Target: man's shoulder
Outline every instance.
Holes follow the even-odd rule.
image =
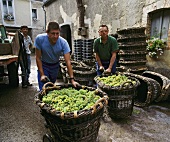
[[[45,33],[41,33],[43,34],[38,34],[37,37],[39,38],[43,38],[47,37],[47,34]]]
[[[108,39],[111,41],[117,41],[116,38],[112,37],[113,36],[108,36]]]
[[[63,44],[68,43],[66,39],[60,36],[59,36],[58,40],[61,41],[58,43]]]
[[[100,37],[97,38],[93,41],[96,43],[100,42],[101,37],[100,39]]]
[[[39,34],[36,36],[36,40],[44,41],[47,37],[48,37],[46,33],[42,33],[44,34]]]
[[[63,42],[66,42],[66,39],[60,36],[59,37],[58,39]]]

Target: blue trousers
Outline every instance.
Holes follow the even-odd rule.
[[[109,67],[110,61],[101,61],[102,65],[103,66],[105,70]],[[116,70],[116,68],[117,62],[115,58],[115,61],[112,67],[111,73],[114,74],[115,74]],[[96,62],[97,75],[101,75],[103,73],[98,69],[100,69],[100,65],[99,67],[98,62]]]
[[[42,65],[44,73],[50,80],[52,83],[55,83],[58,75],[59,67],[59,62],[54,64],[50,64],[48,63],[42,62]],[[43,85],[47,82],[43,82],[40,80],[41,78],[39,70],[38,69],[38,74],[37,75],[38,79],[39,89],[41,92]]]
[[[27,54],[26,58],[27,60],[27,66],[26,68],[22,60],[20,61],[19,61],[22,73],[22,83],[23,85],[28,83],[29,81],[29,79],[31,71],[31,58],[30,54]]]
[[[31,58],[30,54],[27,54],[27,62],[28,66],[27,75],[27,82],[29,82],[29,79],[31,71]]]

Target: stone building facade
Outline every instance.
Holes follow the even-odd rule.
[[[104,0],[106,1],[100,0],[60,0],[47,0],[44,4],[46,12],[46,22],[52,21],[56,21],[62,26],[64,25],[69,27],[71,31],[71,40],[82,38],[94,38],[98,37],[98,29],[99,25],[104,24],[108,25],[110,34],[114,34],[118,30],[129,28],[138,27],[146,27],[146,34],[149,38],[151,36],[152,24],[151,25],[152,20],[156,17],[161,20],[162,15],[157,15],[153,13],[159,12],[165,13],[169,12],[170,8],[170,0],[142,0],[138,1],[130,0],[129,1],[125,0]],[[161,27],[166,22],[166,31],[167,35],[165,37],[167,41],[167,47],[164,53],[164,55],[159,58],[160,62],[164,62],[166,65],[170,66],[170,59],[169,61],[170,54],[169,50],[170,44],[170,16],[165,18],[165,22],[161,25],[158,20],[155,20],[157,26]],[[156,63],[158,60],[153,60],[148,57],[148,61],[151,62]],[[83,25],[81,22],[83,14],[84,15],[83,20]],[[157,31],[160,32],[161,28]]]
[[[32,38],[34,41],[35,36],[40,33],[44,32],[45,26],[44,16],[44,12],[42,6],[44,1],[42,0],[1,0],[0,3],[0,23],[4,25],[5,26],[7,31],[10,32],[14,33],[18,30],[19,30],[22,25],[27,25],[29,29],[29,34]]]

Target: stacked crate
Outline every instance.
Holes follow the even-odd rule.
[[[92,39],[87,39],[83,40],[82,54],[82,59],[85,60],[91,60],[93,57],[93,44],[94,40]]]
[[[133,73],[140,74],[144,71],[147,70],[146,63],[147,62],[146,57],[147,51],[146,53],[146,48],[147,44],[146,41],[145,28],[143,27],[139,27],[135,28],[130,28],[117,31],[117,32],[119,36],[118,40],[119,48],[120,50],[118,54],[120,58],[118,63],[120,66],[118,70],[120,69],[122,71],[128,71]]]
[[[76,61],[81,61],[82,59],[82,50],[83,40],[81,39],[77,39],[75,40],[74,41],[74,54],[73,54],[75,62]]]
[[[77,61],[88,60],[92,60],[94,58],[93,53],[93,41],[95,40],[91,39],[77,39],[75,40],[74,41],[74,60]]]

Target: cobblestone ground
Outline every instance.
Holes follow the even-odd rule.
[[[39,108],[34,101],[34,97],[37,92],[37,82],[36,75],[37,69],[35,63],[35,58],[36,57],[32,56],[32,71],[30,80],[33,84],[33,86],[26,89],[21,88],[21,84],[18,88],[12,89],[5,85],[0,84],[0,142],[42,142],[43,135],[49,132],[44,125],[44,118],[41,116]],[[101,121],[98,137],[98,142],[170,142],[170,137],[169,133],[170,127],[170,104],[167,102],[158,103],[152,104],[148,107],[144,108],[134,107],[132,115],[130,118],[121,120],[113,120],[108,116],[104,117]]]

